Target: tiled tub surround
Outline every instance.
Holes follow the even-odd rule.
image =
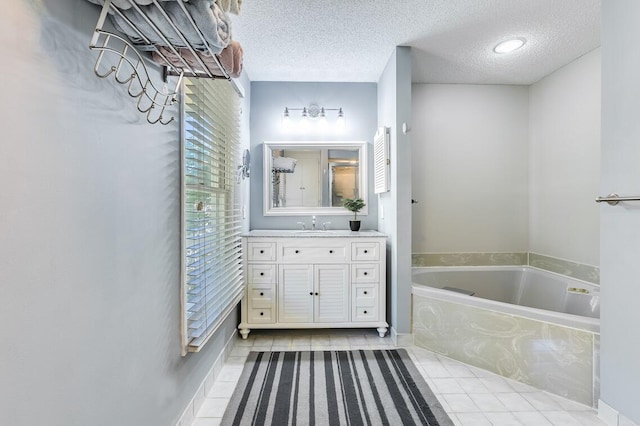
[[[416,283],[429,280],[419,275],[427,270],[450,270],[455,268],[414,268],[413,303],[413,332],[416,345],[467,363],[593,407],[599,395],[597,370],[599,319],[550,311],[480,298],[487,293],[498,293],[507,298],[523,298],[529,304],[541,295],[530,292],[546,285],[540,285],[540,275],[532,281],[539,281],[528,291],[523,288],[509,294],[505,287],[491,290],[483,289],[485,284],[502,280],[490,279],[483,283],[483,278],[468,280],[476,289],[477,296],[473,297]],[[568,303],[557,303],[579,310],[580,298],[588,305],[593,299],[588,295],[570,293]],[[596,286],[566,277],[562,277],[567,286],[597,290]],[[510,270],[529,269],[539,275],[548,274],[550,279],[561,276],[529,268],[488,268]],[[461,284],[449,279],[444,285],[461,288]],[[543,299],[552,301],[558,298],[557,294]]]
[[[530,252],[510,252],[462,253],[412,253],[412,266],[417,267],[471,266],[495,266],[518,265],[526,265],[568,276],[594,284],[599,284],[600,279],[599,268],[595,266],[583,264],[563,259]]]
[[[419,267],[461,266],[491,266],[514,265],[527,265],[527,252],[488,252],[486,253],[416,253],[412,254],[412,267]]]
[[[529,253],[528,260],[528,264],[531,266],[568,276],[595,284],[600,284],[600,277],[599,268],[594,266],[579,263],[534,253]]]

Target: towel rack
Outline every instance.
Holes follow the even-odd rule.
[[[106,78],[112,74],[117,83],[127,86],[127,93],[137,101],[137,109],[146,116],[147,121],[152,124],[159,123],[166,125],[174,121],[174,116],[167,119],[164,115],[165,110],[176,103],[181,84],[184,77],[222,78],[230,81],[236,92],[242,96],[242,90],[229,75],[213,52],[181,0],[177,0],[180,8],[201,39],[203,45],[224,76],[215,75],[200,58],[196,53],[194,47],[173,23],[164,9],[157,0],[152,0],[153,4],[166,19],[169,25],[196,59],[202,70],[195,70],[182,56],[178,47],[173,45],[134,0],[129,0],[130,4],[162,41],[171,52],[179,58],[184,67],[173,65],[125,15],[111,0],[105,0],[89,45],[90,49],[99,51],[93,72],[100,78]],[[145,62],[150,59],[145,58],[140,52],[148,52],[155,51],[168,65],[164,67],[163,77],[167,75],[178,76],[177,80],[170,90],[163,81],[160,88],[153,82]],[[134,45],[129,40],[114,33],[103,29],[107,16],[110,11],[126,22],[140,37],[143,43]]]
[[[603,197],[597,197],[595,201],[598,203],[605,202],[613,206],[617,205],[620,201],[640,201],[640,196],[633,196],[621,197],[617,194],[613,193]]]

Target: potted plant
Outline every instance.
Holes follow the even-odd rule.
[[[350,220],[350,227],[351,231],[358,231],[360,228],[360,220],[357,220],[357,213],[366,205],[361,198],[354,199],[346,198],[343,201],[343,206],[350,211],[354,212],[354,220]]]

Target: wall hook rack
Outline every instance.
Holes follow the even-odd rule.
[[[111,0],[106,0],[101,12],[92,38],[89,47],[93,50],[100,50],[94,68],[94,73],[101,78],[106,78],[113,75],[116,82],[122,85],[127,85],[127,92],[133,99],[138,99],[136,107],[141,113],[146,114],[147,121],[152,124],[156,123],[167,124],[173,121],[175,117],[165,120],[163,115],[167,107],[174,105],[177,100],[177,94],[184,74],[180,73],[174,90],[162,90],[156,87],[152,81],[148,70],[140,53],[126,40],[118,35],[102,30],[111,5]],[[107,72],[100,72],[100,69],[105,68],[105,63],[114,57],[115,66],[106,64]],[[142,107],[146,102],[150,102],[148,107]]]

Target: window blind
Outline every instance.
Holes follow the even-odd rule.
[[[241,247],[240,235],[242,222],[235,178],[240,152],[239,129],[239,97],[227,80],[185,79],[184,102],[183,106],[184,124],[182,151],[183,163],[182,203],[183,267],[183,336],[184,352],[198,352],[241,299],[243,289]]]

